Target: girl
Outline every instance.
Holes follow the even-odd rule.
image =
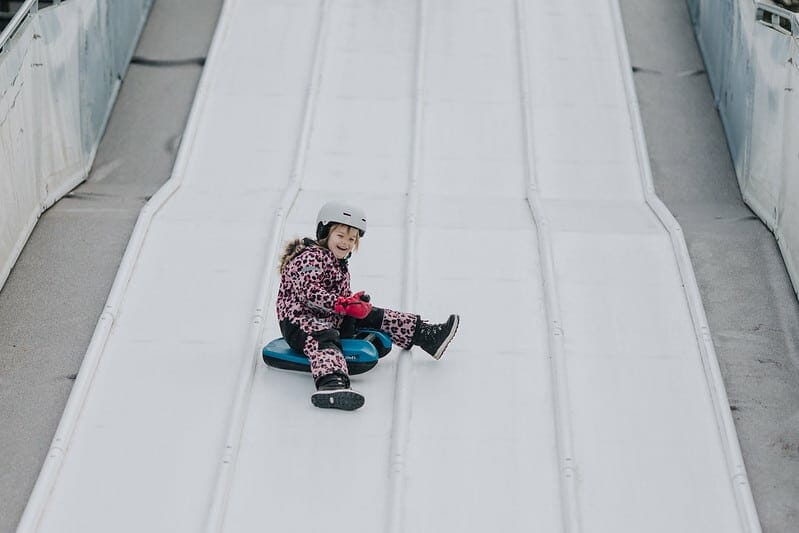
[[[364,396],[350,388],[347,366],[341,350],[341,337],[351,337],[355,329],[366,328],[382,330],[389,335],[394,343],[408,350],[415,344],[438,360],[457,330],[459,315],[451,315],[445,323],[430,325],[417,315],[373,307],[364,292],[352,293],[347,262],[353,251],[358,249],[360,238],[364,236],[367,224],[365,213],[360,208],[336,202],[329,202],[322,206],[317,216],[316,239],[295,239],[287,244],[280,263],[281,280],[277,301],[277,314],[282,334],[292,349],[309,357],[312,376],[315,381],[317,391],[311,397],[312,404],[318,407],[351,410],[359,409],[365,402]]]

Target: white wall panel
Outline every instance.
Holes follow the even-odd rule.
[[[30,13],[0,54],[0,287],[4,283],[41,213],[87,177],[123,76],[153,0],[73,0]]]
[[[799,203],[799,188],[796,183],[799,175],[799,121],[797,61],[799,54],[799,16],[775,5],[752,1],[734,2],[722,0],[688,0],[697,36],[724,126],[743,199],[775,234],[795,289],[799,291]]]

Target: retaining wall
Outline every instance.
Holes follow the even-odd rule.
[[[153,0],[69,0],[38,10],[34,1],[29,13],[0,51],[0,288],[4,282],[41,214],[49,207],[87,177],[119,87]]]
[[[762,2],[723,0],[687,0],[716,101],[725,129],[743,199],[775,234],[795,289],[799,289],[799,102],[799,15],[774,5]]]

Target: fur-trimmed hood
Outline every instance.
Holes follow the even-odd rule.
[[[279,268],[279,272],[282,272],[284,268],[289,262],[302,253],[312,247],[326,249],[315,240],[310,238],[296,238],[286,243],[283,253],[280,260]],[[342,266],[346,271],[348,266],[348,260],[346,258],[339,260]]]
[[[330,318],[334,313],[336,298],[350,296],[350,277],[346,260],[338,260],[333,252],[311,238],[292,240],[286,243],[280,262],[280,284],[276,306],[279,321],[287,319],[297,321],[305,317]]]
[[[308,238],[296,238],[286,243],[284,250],[280,260],[279,269],[282,272],[284,268],[289,262],[311,246],[319,246],[315,240]]]

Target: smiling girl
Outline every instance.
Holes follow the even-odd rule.
[[[348,260],[357,249],[366,229],[367,222],[365,214],[360,208],[337,202],[329,202],[322,206],[317,216],[316,239],[295,239],[287,244],[280,263],[281,280],[277,301],[277,314],[282,334],[292,349],[305,354],[309,358],[311,370],[317,389],[310,399],[315,406],[351,410],[361,407],[365,400],[361,394],[351,389],[346,363],[342,353],[341,338],[360,328],[378,329],[389,335],[394,343],[405,349],[418,346],[436,359],[440,358],[456,331],[459,323],[459,315],[451,315],[445,323],[432,325],[422,320],[418,315],[373,307],[363,291],[353,294],[350,288]]]

